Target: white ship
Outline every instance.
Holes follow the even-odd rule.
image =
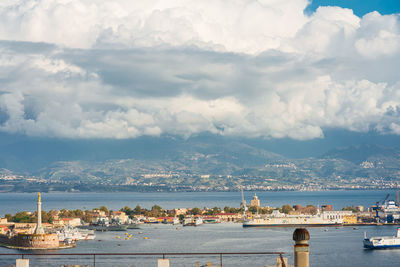
[[[400,220],[400,208],[396,205],[395,201],[389,200],[390,201],[385,201],[383,205],[378,207],[377,210],[377,216],[380,220],[381,222],[388,223],[392,223],[396,221]]]
[[[70,241],[92,240],[96,237],[93,230],[79,229],[68,226],[64,226],[60,231],[57,231],[58,238],[60,242],[68,241]]]
[[[338,226],[343,224],[343,215],[350,215],[352,211],[330,211],[319,213],[315,215],[308,215],[304,214],[296,215],[290,215],[282,213],[275,209],[271,214],[265,215],[256,215],[251,218],[245,218],[243,221],[243,227],[284,227],[307,226],[315,226],[313,227],[322,226]]]
[[[391,236],[373,237],[367,238],[365,235],[363,242],[364,248],[373,249],[395,248],[400,248],[400,227],[398,228],[397,229],[397,235],[395,236]]]
[[[203,224],[203,220],[202,217],[188,217],[186,218],[185,218],[183,222],[183,226],[198,226],[202,224]]]

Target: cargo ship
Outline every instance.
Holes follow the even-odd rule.
[[[301,226],[305,227],[334,226],[339,226],[343,224],[343,217],[352,213],[347,211],[331,211],[319,213],[315,215],[302,214],[298,215],[290,215],[282,213],[275,209],[271,214],[265,215],[260,215],[258,214],[253,217],[243,219],[243,227],[294,227]]]
[[[391,236],[373,237],[367,238],[365,233],[363,242],[364,248],[371,249],[377,249],[396,248],[400,248],[400,227],[398,227],[397,230],[397,235],[395,236]]]

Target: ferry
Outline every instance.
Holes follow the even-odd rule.
[[[315,214],[317,215],[308,215],[304,214],[296,215],[290,215],[282,213],[277,210],[273,210],[272,214],[266,215],[260,215],[258,214],[253,217],[249,218],[244,218],[243,223],[243,227],[289,227],[306,226],[310,227],[329,226],[341,226],[343,223],[343,216],[352,213],[345,211],[331,211]]]
[[[400,248],[400,227],[398,227],[397,230],[397,235],[395,236],[391,236],[373,237],[367,238],[365,233],[363,242],[364,248],[369,249],[375,249],[396,248]]]

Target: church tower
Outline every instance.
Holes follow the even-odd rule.
[[[254,196],[252,200],[251,201],[251,206],[258,207],[260,207],[260,201],[256,195],[255,193]]]

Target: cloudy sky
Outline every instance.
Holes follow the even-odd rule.
[[[290,138],[296,140],[310,140],[323,137],[326,129],[336,129],[363,133],[400,134],[400,1],[338,1],[276,0],[112,0],[0,0],[0,132],[45,137],[74,138],[113,138],[118,139],[169,134],[187,137],[204,132],[226,136],[274,138]]]

